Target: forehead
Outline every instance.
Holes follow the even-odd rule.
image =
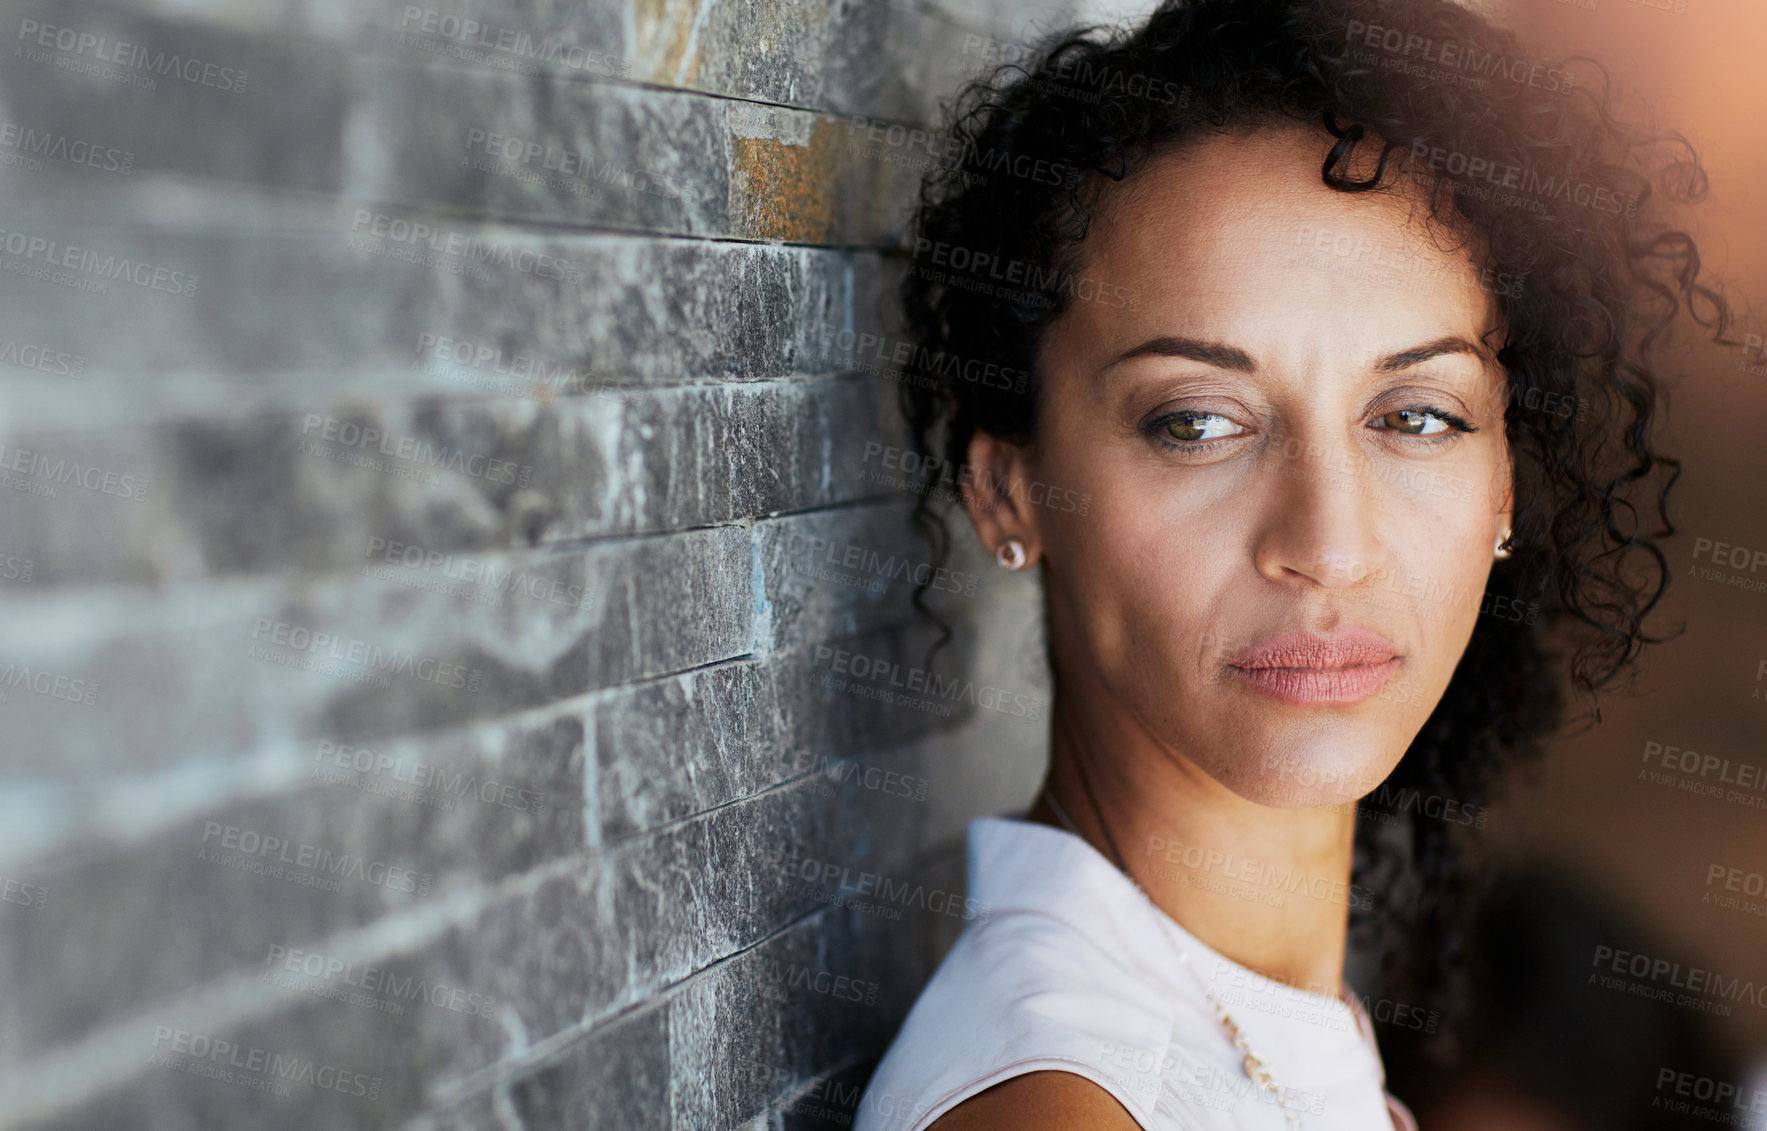
[[[1306,348],[1370,356],[1452,331],[1477,340],[1497,313],[1488,278],[1476,268],[1469,247],[1442,224],[1430,224],[1423,189],[1389,171],[1390,190],[1349,194],[1324,185],[1320,170],[1334,139],[1321,129],[1294,124],[1198,139],[1156,156],[1123,183],[1108,185],[1097,201],[1093,225],[1080,245],[1078,272],[1131,297],[1123,305],[1075,301],[1064,316],[1096,336],[1113,338],[1145,330],[1179,329],[1278,353]]]

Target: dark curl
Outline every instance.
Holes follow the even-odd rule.
[[[1486,608],[1444,696],[1367,812],[1395,798],[1442,798],[1479,812],[1508,768],[1535,760],[1548,735],[1565,721],[1568,683],[1599,720],[1599,694],[1631,677],[1641,645],[1659,641],[1643,625],[1667,585],[1668,567],[1657,540],[1672,533],[1666,498],[1680,465],[1652,447],[1662,391],[1649,359],[1682,314],[1723,342],[1732,315],[1720,295],[1699,281],[1699,251],[1667,216],[1707,192],[1699,159],[1680,135],[1650,133],[1615,120],[1606,72],[1589,59],[1538,65],[1512,34],[1445,0],[1167,0],[1139,30],[1073,29],[1055,33],[958,93],[944,140],[952,160],[926,176],[914,218],[915,252],[900,293],[916,351],[899,396],[918,453],[935,472],[915,507],[917,524],[942,559],[950,534],[933,499],[960,493],[969,441],[977,429],[1017,443],[1034,442],[1041,385],[1035,361],[1042,333],[1074,301],[1109,301],[1076,266],[1098,192],[1190,139],[1286,119],[1321,125],[1321,179],[1342,192],[1387,191],[1403,175],[1426,192],[1432,229],[1453,235],[1492,286],[1504,322],[1498,359],[1508,374],[1507,434],[1516,465],[1514,556],[1493,568]],[[1467,1001],[1463,919],[1479,889],[1462,825],[1400,802],[1387,825],[1359,824],[1356,879],[1387,894],[1372,917],[1356,917],[1384,954],[1383,990],[1442,1011],[1448,1035]],[[972,361],[1031,376],[1021,390],[962,379]],[[956,357],[965,367],[923,364]]]

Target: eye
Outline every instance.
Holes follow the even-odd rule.
[[[1440,410],[1420,407],[1413,407],[1390,411],[1376,418],[1376,428],[1414,436],[1429,436],[1442,434],[1451,430],[1468,431],[1473,430],[1466,422],[1457,417]]]
[[[1187,443],[1203,442],[1238,434],[1242,429],[1227,418],[1213,413],[1191,411],[1172,414],[1155,423],[1164,436]]]

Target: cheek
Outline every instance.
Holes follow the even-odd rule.
[[[1494,538],[1489,532],[1491,521],[1479,502],[1454,500],[1447,505],[1410,510],[1401,526],[1392,532],[1393,561],[1378,587],[1401,598],[1414,623],[1421,654],[1417,676],[1443,685],[1458,661],[1479,611],[1492,560]]]
[[[1131,684],[1155,681],[1170,692],[1189,685],[1196,656],[1209,650],[1210,640],[1223,632],[1221,594],[1231,587],[1234,570],[1243,571],[1244,548],[1235,524],[1212,508],[1189,506],[1172,492],[1137,492],[1131,484],[1120,483],[1109,492],[1094,493],[1094,505],[1087,516],[1062,515],[1049,524],[1052,559],[1060,562],[1061,603],[1066,604],[1099,664]]]

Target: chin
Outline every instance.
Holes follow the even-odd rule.
[[[1354,803],[1374,790],[1390,774],[1405,751],[1402,746],[1393,754],[1370,759],[1370,751],[1381,750],[1389,744],[1365,733],[1297,741],[1275,737],[1263,746],[1263,753],[1246,755],[1233,779],[1218,778],[1238,795],[1256,803],[1276,808],[1308,808],[1341,806]]]

